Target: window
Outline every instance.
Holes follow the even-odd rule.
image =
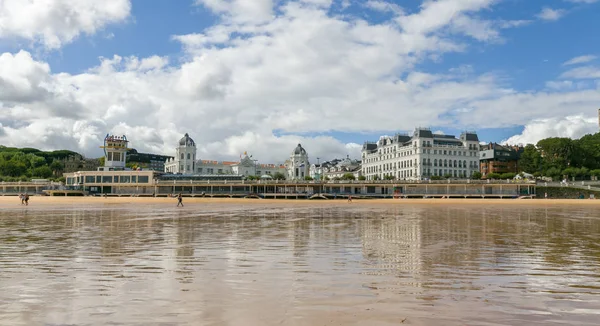
[[[190,170],[190,166],[189,163],[186,167],[188,168],[185,170],[189,171]]]
[[[137,183],[137,176],[131,176],[131,183]]]
[[[218,169],[218,174],[222,174],[222,172],[223,174],[222,169]]]
[[[188,160],[191,159],[191,154],[189,153],[188,152],[187,157]]]
[[[139,176],[138,178],[138,182],[141,183],[148,183],[149,181],[149,177],[147,176]]]
[[[183,165],[180,165],[180,172],[183,171]]]
[[[184,158],[184,154],[182,152],[180,158],[181,156],[181,160],[185,159]]]
[[[198,173],[202,173],[203,168],[202,170],[202,168],[198,168]]]
[[[120,176],[120,183],[130,183],[130,176]]]

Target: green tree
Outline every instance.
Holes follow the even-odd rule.
[[[532,144],[527,144],[524,149],[520,156],[518,163],[518,168],[519,172],[523,172],[532,173],[539,170],[541,165],[541,156],[537,148]]]
[[[486,177],[486,179],[501,179],[501,174],[497,173],[488,173]]]
[[[343,180],[355,180],[355,177],[353,173],[346,173],[340,178]]]
[[[499,179],[505,180],[510,179],[514,179],[516,175],[515,173],[503,173],[501,174]]]
[[[478,180],[482,178],[482,174],[478,171],[474,171],[471,176],[472,179]]]
[[[366,180],[366,177],[364,175],[360,175],[358,178],[358,180],[362,181]]]
[[[313,179],[313,178],[309,176],[305,176],[304,180],[308,181],[312,181]]]
[[[62,172],[64,171],[64,167],[63,163],[56,159],[51,163],[51,165],[49,166],[53,173],[54,175],[58,177],[61,176]]]
[[[277,172],[272,175],[272,176],[274,180],[285,180],[286,178],[284,174],[280,172]]]
[[[51,168],[46,165],[38,167],[37,167],[33,169],[31,174],[32,174],[33,177],[46,178],[48,178],[52,176],[53,172]]]

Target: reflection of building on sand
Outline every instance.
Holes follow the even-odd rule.
[[[408,216],[404,218],[366,219],[362,221],[361,226],[363,253],[365,260],[372,264],[372,269],[380,273],[394,274],[400,277],[407,276],[414,280],[413,286],[420,286],[418,278],[422,268],[421,246],[422,248],[420,219]]]

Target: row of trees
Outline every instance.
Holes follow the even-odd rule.
[[[60,161],[69,156],[78,154],[74,152],[65,150],[46,152],[31,148],[17,148],[0,146],[0,181],[27,181],[33,178],[57,179],[61,179],[64,169],[64,165]]]
[[[518,164],[519,168],[519,172],[525,172],[530,173],[537,177],[542,176],[550,177],[556,180],[562,179],[564,177],[583,179],[593,176],[600,177],[600,133],[586,135],[579,139],[562,138],[556,137],[540,140],[536,145],[528,144],[521,155]]]

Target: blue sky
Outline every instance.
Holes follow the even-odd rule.
[[[82,0],[61,16],[62,5],[49,11],[34,2],[20,12],[8,6],[18,0],[8,0],[0,6],[0,18],[9,22],[8,27],[0,27],[0,73],[11,94],[25,94],[12,97],[0,91],[0,106],[9,109],[0,114],[0,141],[16,145],[60,146],[95,154],[92,144],[108,131],[136,133],[140,149],[167,153],[183,131],[195,136],[205,156],[228,158],[248,148],[270,158],[288,151],[287,147],[272,156],[257,144],[288,146],[300,141],[313,145],[320,156],[358,154],[361,142],[420,126],[458,135],[465,129],[476,129],[482,141],[534,142],[548,136],[576,137],[595,131],[600,72],[600,0],[559,0],[537,1],[495,0],[381,1],[325,0],[286,1],[256,0],[249,5],[242,0],[153,0],[108,0],[96,18],[90,12],[98,2]],[[58,131],[50,121],[66,121],[67,132]],[[72,15],[73,24],[60,23],[65,15]],[[225,30],[226,39],[213,38]],[[579,63],[564,65],[575,57]]]

